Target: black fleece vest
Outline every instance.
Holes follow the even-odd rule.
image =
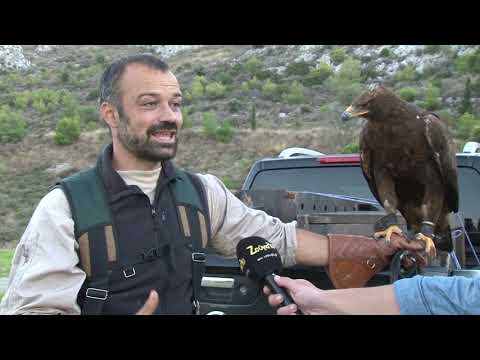
[[[143,306],[151,289],[155,289],[159,293],[160,303],[155,314],[192,314],[192,247],[191,238],[187,238],[183,231],[172,189],[172,184],[180,179],[176,175],[176,170],[170,162],[164,162],[157,186],[154,203],[151,205],[149,198],[136,186],[127,186],[121,177],[113,170],[111,162],[112,154],[112,146],[107,146],[98,161],[96,169],[101,176],[107,191],[107,200],[110,206],[115,233],[115,261],[109,262],[108,295],[102,306],[102,314],[134,314]],[[78,302],[81,307],[84,302],[86,290],[90,286],[87,278],[78,295]]]

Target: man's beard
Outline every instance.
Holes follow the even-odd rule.
[[[129,131],[128,126],[130,119],[126,116],[121,116],[120,120],[120,124],[118,128],[118,139],[123,146],[137,158],[153,162],[158,162],[171,159],[175,157],[177,150],[178,141],[177,132],[175,134],[175,142],[172,144],[161,144],[150,138],[152,134],[160,130],[177,130],[175,123],[165,122],[148,128],[143,138]]]

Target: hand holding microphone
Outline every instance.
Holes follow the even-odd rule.
[[[279,253],[269,242],[262,238],[258,237],[249,237],[242,240],[238,243],[236,251],[242,273],[244,273],[250,278],[264,283],[270,288],[273,293],[281,295],[284,300],[280,305],[285,306],[295,303],[285,290],[278,286],[273,277],[278,274],[282,269],[282,261]],[[298,310],[296,314],[302,314]]]

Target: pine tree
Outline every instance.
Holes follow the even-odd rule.
[[[460,113],[463,114],[469,112],[467,113],[472,113],[471,94],[471,81],[469,77],[466,82],[464,94],[460,109]]]
[[[255,131],[256,129],[256,107],[255,103],[253,103],[251,113],[250,119],[250,123],[252,131]]]

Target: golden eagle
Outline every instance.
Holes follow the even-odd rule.
[[[360,146],[361,166],[367,182],[374,196],[389,214],[394,216],[398,209],[407,222],[407,229],[414,231],[416,239],[425,241],[427,254],[434,256],[436,252],[435,245],[441,250],[451,252],[453,247],[449,222],[449,212],[458,212],[459,200],[455,152],[445,124],[437,115],[402,100],[391,91],[380,85],[373,85],[371,89],[362,93],[342,115],[344,121],[356,116],[368,119],[360,135]],[[401,229],[392,221],[380,231],[375,233],[375,237],[384,236],[388,242],[393,232],[401,234]]]

